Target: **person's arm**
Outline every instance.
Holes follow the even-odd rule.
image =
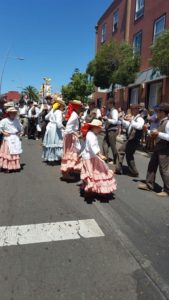
[[[165,128],[165,133],[159,132],[158,137],[163,140],[168,141],[169,141],[169,121],[168,121]]]
[[[76,122],[78,117],[77,116],[76,114],[72,113],[72,114],[67,123],[66,128],[66,133],[68,133],[69,134],[74,132],[73,128],[75,123]]]
[[[115,109],[113,109],[111,113],[111,119],[108,118],[107,120],[109,124],[116,125],[117,125],[118,121],[118,111]]]
[[[4,130],[5,130],[4,125],[4,120],[1,120],[0,123],[0,134],[3,134]]]
[[[122,126],[127,129],[127,127],[128,129],[130,125],[130,121],[124,120],[123,118],[122,122]]]
[[[49,121],[50,115],[51,115],[51,111],[49,111],[49,113],[45,116],[45,120],[48,121]]]
[[[133,128],[137,130],[142,130],[144,125],[144,119],[142,117],[138,117],[137,120],[138,121],[132,120],[131,123],[132,128]]]
[[[96,117],[97,119],[102,118],[101,110],[99,109],[97,109],[97,116]]]
[[[16,122],[16,126],[19,134],[23,132],[23,127],[19,120],[17,118]]]
[[[58,128],[60,129],[64,127],[63,124],[63,119],[62,112],[60,111],[58,111],[55,116],[56,117],[56,121],[57,127]]]
[[[38,118],[40,111],[38,108],[35,108],[35,111],[36,113],[34,117],[37,118]]]

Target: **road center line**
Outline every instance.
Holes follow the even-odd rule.
[[[34,244],[41,243],[58,241],[79,239],[82,238],[89,239],[87,238],[102,237],[104,236],[104,234],[94,219],[90,219],[86,220],[82,220],[50,223],[35,224],[16,226],[8,226],[0,227],[0,247],[10,246],[15,245]]]

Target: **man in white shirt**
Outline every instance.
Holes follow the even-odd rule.
[[[24,102],[20,102],[19,107],[19,115],[21,123],[23,126],[23,135],[27,135],[28,129],[28,121],[27,117],[28,109],[27,105]]]
[[[86,121],[87,123],[92,121],[93,119],[92,115],[91,115],[94,110],[95,110],[96,114],[95,118],[97,119],[101,119],[102,118],[101,111],[99,108],[96,108],[96,104],[94,100],[91,100],[88,104],[89,106],[85,111],[83,115],[82,120]]]
[[[110,147],[112,151],[114,160],[114,164],[117,165],[118,161],[118,153],[116,145],[116,139],[118,132],[118,118],[119,116],[118,111],[115,106],[116,106],[115,101],[112,99],[111,98],[108,102],[108,108],[109,110],[107,116],[103,117],[103,118],[106,122],[106,127],[105,125],[106,133],[105,137],[103,141],[103,152],[104,156],[107,158],[108,161],[109,147]]]
[[[138,177],[139,173],[136,167],[134,158],[134,154],[138,147],[140,143],[140,141],[142,137],[144,125],[144,120],[139,112],[140,108],[140,105],[134,105],[134,104],[130,106],[130,107],[132,114],[132,116],[130,120],[122,120],[122,124],[127,130],[127,141],[123,142],[123,143],[119,150],[119,163],[116,169],[116,174],[122,174],[123,172],[123,168],[122,170],[124,157],[126,154],[127,165],[128,163],[129,175],[130,175],[134,177]]]
[[[162,197],[168,197],[169,195],[169,116],[168,118],[169,112],[169,103],[161,103],[157,109],[157,114],[158,118],[160,121],[158,129],[153,129],[152,131],[148,131],[148,134],[154,138],[155,142],[155,148],[150,160],[147,172],[146,182],[145,184],[141,184],[137,187],[140,189],[148,191],[154,190],[156,173],[159,165],[159,167],[160,173],[164,184],[164,188],[163,192],[156,194]]]
[[[36,139],[37,127],[38,122],[38,118],[40,111],[38,107],[36,106],[39,105],[35,102],[32,102],[31,100],[30,105],[28,112],[28,139],[32,139],[30,138]]]

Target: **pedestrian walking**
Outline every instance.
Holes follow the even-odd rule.
[[[101,152],[98,141],[97,136],[103,129],[101,120],[94,120],[90,123],[86,123],[81,129],[82,134],[85,140],[85,144],[84,149],[81,154],[82,160],[81,179],[83,183],[83,189],[87,195],[93,193],[101,195],[107,195],[113,193],[116,189],[116,181],[114,177],[113,171],[110,170],[105,162],[106,157],[101,154]]]
[[[46,115],[45,120],[49,121],[49,122],[46,128],[46,131],[43,142],[43,150],[42,157],[44,161],[49,162],[56,162],[60,161],[63,153],[63,133],[64,129],[63,122],[63,112],[65,108],[65,102],[60,98],[58,98],[53,106],[52,110]]]
[[[45,135],[47,125],[49,122],[50,121],[45,119],[49,112],[49,109],[47,104],[43,104],[43,106],[41,108],[40,115],[39,113],[38,120],[38,124],[41,130],[41,137],[42,143]]]
[[[79,156],[81,148],[80,142],[79,139],[79,129],[80,123],[79,116],[83,107],[82,101],[74,100],[69,102],[68,108],[67,112],[68,112],[65,118],[67,121],[64,137],[64,148],[62,160],[61,165],[62,179],[65,180],[70,180],[75,179],[71,175],[71,173],[76,172],[80,172],[81,168],[81,164]]]
[[[2,144],[0,148],[0,168],[7,173],[11,172],[12,171],[18,171],[21,169],[20,162],[20,154],[22,153],[22,149],[21,142],[19,137],[22,131],[22,126],[18,118],[17,117],[17,110],[13,107],[7,109],[6,114],[7,112],[7,117],[0,121],[0,132],[3,136],[3,140]]]
[[[19,105],[19,115],[21,123],[23,127],[23,136],[27,136],[28,134],[28,117],[27,119],[28,108],[24,101],[21,101]]]
[[[36,139],[37,127],[38,122],[38,118],[40,111],[38,107],[37,108],[38,104],[36,102],[32,102],[31,100],[30,105],[28,112],[28,139],[32,139],[31,138],[35,140]]]
[[[134,177],[138,177],[139,173],[136,167],[134,156],[135,152],[140,144],[140,141],[142,137],[144,125],[144,120],[140,113],[140,105],[134,104],[130,106],[130,107],[132,115],[130,118],[128,115],[127,120],[123,119],[121,120],[124,127],[127,128],[127,141],[124,141],[118,152],[119,154],[119,162],[116,168],[116,174],[123,174],[123,161],[126,154],[127,165],[128,163],[129,175],[130,175]]]
[[[108,111],[107,116],[106,116],[103,118],[106,122],[105,127],[106,133],[103,142],[103,153],[107,160],[108,162],[109,160],[109,147],[111,148],[114,160],[114,164],[117,165],[118,163],[118,153],[116,145],[116,139],[119,131],[118,122],[118,111],[115,106],[115,101],[110,99],[108,103]]]
[[[159,166],[160,173],[164,184],[164,188],[163,191],[157,194],[158,195],[162,197],[168,197],[169,195],[169,116],[168,118],[169,110],[169,104],[167,103],[162,103],[156,108],[157,116],[158,118],[160,123],[159,124],[158,129],[153,129],[152,131],[148,131],[148,134],[153,138],[155,142],[154,151],[151,157],[148,167],[146,179],[146,183],[144,184],[139,184],[138,188],[143,190],[150,191],[154,190],[156,174]]]

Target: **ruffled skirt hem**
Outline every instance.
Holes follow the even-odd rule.
[[[14,170],[20,170],[21,166],[20,165],[20,156],[19,154],[11,155],[9,151],[8,141],[3,141],[1,146],[0,149],[0,168],[11,171]]]
[[[76,148],[76,144],[78,140],[78,139],[75,135],[71,134],[67,134],[69,135],[65,135],[64,140],[64,153],[62,158],[61,167],[61,172],[64,173],[76,172],[80,172],[82,167],[82,163],[80,158],[79,156],[79,152]]]
[[[61,147],[54,147],[56,148],[50,147],[52,148],[48,147],[43,147],[42,159],[45,161],[51,161],[49,162],[56,161],[60,161],[63,154],[63,148]]]
[[[82,160],[81,180],[84,182],[84,188],[85,192],[89,192],[100,194],[110,194],[115,192],[117,188],[116,181],[114,177],[113,171],[110,170],[104,161],[103,161],[97,157],[95,157],[88,160]]]

